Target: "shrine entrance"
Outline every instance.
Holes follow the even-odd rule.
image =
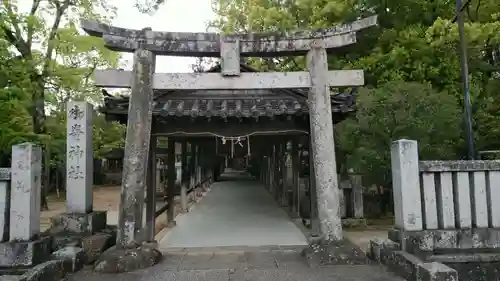
[[[149,29],[129,30],[88,21],[83,21],[83,28],[89,35],[102,37],[107,47],[113,50],[134,53],[133,71],[115,70],[97,70],[95,76],[95,85],[104,88],[131,88],[131,95],[118,97],[106,94],[103,111],[109,119],[127,124],[120,214],[118,226],[117,248],[129,248],[154,239],[154,221],[157,213],[154,199],[156,195],[154,162],[157,151],[157,137],[168,137],[167,162],[167,221],[173,227],[175,215],[174,198],[181,196],[181,210],[186,207],[184,202],[190,190],[209,185],[219,180],[226,168],[243,169],[266,190],[269,195],[293,217],[300,216],[299,208],[305,193],[300,180],[309,186],[310,214],[313,223],[312,235],[326,241],[343,240],[339,208],[338,186],[334,147],[333,126],[355,110],[355,99],[353,93],[339,91],[331,92],[330,88],[346,88],[364,85],[363,70],[328,70],[327,50],[343,48],[356,42],[356,32],[377,24],[375,16],[315,32],[296,32],[285,35],[267,34],[224,35],[207,33],[180,33],[156,32]],[[220,64],[202,73],[155,73],[155,59],[156,55],[203,57],[221,57]],[[307,57],[307,72],[258,72],[244,63],[246,57],[303,56]],[[179,186],[176,185],[176,145],[179,149],[181,168]],[[146,222],[142,218],[145,192],[146,196]],[[299,158],[308,152],[306,159],[310,166]],[[255,212],[260,212],[256,203]]]

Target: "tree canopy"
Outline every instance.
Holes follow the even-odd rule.
[[[401,0],[397,1],[375,0],[212,0],[216,19],[210,24],[222,32],[283,31],[300,29],[323,28],[377,14],[379,19],[379,26],[358,33],[358,43],[329,55],[329,69],[364,69],[366,88],[359,90],[357,97],[359,109],[355,117],[339,124],[336,128],[337,151],[340,169],[354,168],[369,178],[370,182],[389,186],[390,165],[389,152],[390,142],[400,138],[412,138],[419,141],[421,157],[429,159],[462,159],[466,154],[463,127],[463,92],[461,83],[457,25],[453,22],[456,10],[454,1]],[[466,18],[465,28],[467,47],[471,96],[472,100],[476,150],[500,149],[499,111],[500,23],[500,5],[494,0],[471,0],[465,10]],[[285,57],[277,60],[261,59],[248,60],[253,66],[261,69],[288,70],[301,70],[305,69],[304,58],[292,58]]]

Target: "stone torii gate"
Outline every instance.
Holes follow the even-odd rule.
[[[135,251],[143,261],[141,268],[154,263],[154,250],[145,250],[140,244],[144,241],[141,237],[142,217],[151,134],[152,112],[154,105],[154,90],[259,90],[282,89],[309,89],[308,98],[310,118],[310,132],[312,151],[312,160],[316,190],[318,216],[322,241],[338,241],[343,239],[339,207],[338,184],[336,168],[330,95],[330,87],[360,86],[364,84],[363,70],[328,70],[327,59],[327,50],[342,47],[356,43],[356,32],[377,24],[377,16],[372,16],[352,23],[315,31],[300,31],[284,34],[261,34],[257,33],[224,35],[213,33],[189,33],[157,32],[150,29],[134,30],[121,28],[86,20],[82,22],[83,29],[91,36],[102,37],[106,46],[111,50],[134,53],[133,70],[97,70],[95,74],[95,86],[109,88],[132,88],[129,103],[122,186],[116,252],[109,254],[108,258],[119,262],[127,251]],[[221,57],[221,73],[155,73],[155,55],[202,57]],[[254,72],[244,73],[240,72],[240,57],[300,56],[306,54],[308,71],[300,72]]]

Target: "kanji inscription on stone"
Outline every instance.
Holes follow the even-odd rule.
[[[71,126],[71,130],[68,135],[77,141],[81,141],[80,140],[85,134],[84,130],[83,129],[81,124],[75,124]]]
[[[76,104],[74,104],[72,108],[69,109],[69,115],[68,115],[71,119],[78,120],[82,119],[84,116],[84,109],[83,111],[81,107],[80,109],[80,105]]]
[[[40,223],[41,171],[41,148],[32,143],[23,143],[18,145],[13,145],[12,150],[11,183],[12,184],[11,193],[10,224],[10,241],[16,241],[21,240],[25,241],[31,239],[40,232]]]
[[[89,213],[92,209],[92,194],[93,172],[92,137],[92,131],[93,109],[92,105],[86,102],[69,102],[67,108],[67,144],[66,149],[67,205],[68,212],[73,213]]]

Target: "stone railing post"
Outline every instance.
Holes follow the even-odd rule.
[[[12,161],[10,177],[11,182],[10,199],[9,225],[5,219],[1,223],[4,228],[0,234],[5,234],[6,228],[9,230],[9,243],[0,243],[0,267],[5,268],[31,267],[45,261],[51,253],[51,237],[40,237],[40,221],[42,158],[42,152],[41,148],[32,143],[28,142],[12,146]],[[2,175],[4,179],[8,177],[8,173]],[[1,216],[5,216],[4,212]]]
[[[421,199],[420,190],[419,164],[418,149],[418,144],[416,141],[404,139],[392,142],[391,151],[392,179],[394,199],[395,223],[397,228],[402,230],[413,231],[422,230],[423,224]]]
[[[10,241],[26,241],[30,240],[40,232],[40,224],[41,180],[41,148],[30,142],[12,146],[11,193],[10,224]]]

